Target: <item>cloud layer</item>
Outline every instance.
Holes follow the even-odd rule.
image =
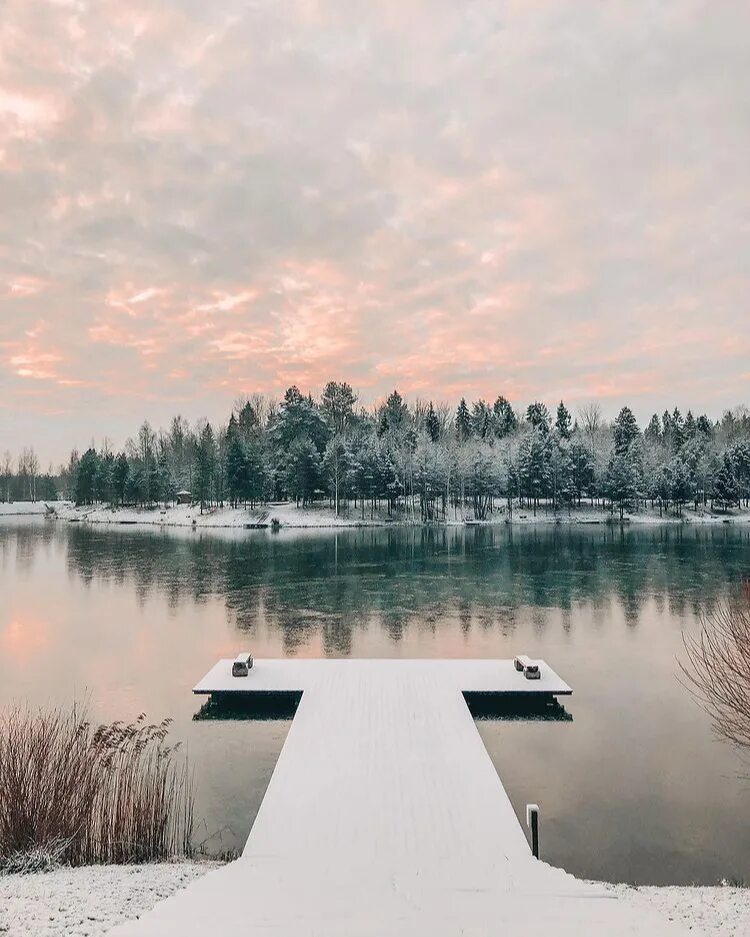
[[[604,398],[609,413],[628,401],[641,416],[675,403],[716,412],[748,397],[750,107],[746,47],[750,10],[744,2],[556,2],[293,0],[164,1],[5,0],[0,36],[0,449],[34,442],[48,458],[105,433],[119,441],[147,414],[157,423],[173,412],[219,417],[240,392],[281,391],[291,381],[315,392],[328,377],[348,378],[371,401],[397,385],[405,392],[448,399],[503,393],[515,401]]]

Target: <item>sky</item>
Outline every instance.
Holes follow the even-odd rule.
[[[145,417],[163,426],[173,414],[223,420],[239,394],[263,391],[279,397],[291,382],[317,394],[328,379],[348,380],[368,404],[397,387],[407,396],[450,401],[505,395],[519,408],[536,399],[575,407],[596,398],[610,417],[627,402],[641,420],[674,404],[715,415],[750,398],[750,159],[749,5],[744,1],[594,0],[377,0],[2,0],[0,22],[0,451],[32,444],[46,461],[107,436],[119,446]]]

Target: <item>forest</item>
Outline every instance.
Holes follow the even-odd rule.
[[[420,399],[409,405],[397,390],[371,409],[358,405],[358,396],[348,383],[329,381],[319,399],[290,386],[280,402],[259,393],[239,400],[225,423],[216,426],[203,419],[193,426],[177,415],[167,429],[155,431],[147,420],[120,451],[107,442],[81,453],[73,450],[67,465],[41,475],[33,449],[26,449],[16,461],[9,452],[0,461],[0,498],[5,500],[66,498],[81,505],[150,506],[188,500],[204,511],[227,504],[252,507],[290,499],[303,507],[326,501],[337,514],[357,512],[362,517],[386,510],[389,515],[422,522],[445,520],[448,516],[485,520],[496,510],[570,511],[584,503],[603,505],[621,516],[649,505],[661,513],[681,514],[684,506],[724,511],[750,504],[750,412],[743,406],[725,412],[719,421],[675,409],[654,415],[643,429],[626,405],[611,423],[603,419],[601,406],[591,402],[573,414],[562,401],[552,411],[542,402],[533,402],[520,412],[502,395],[492,403],[480,399],[469,405],[463,397],[456,408]]]

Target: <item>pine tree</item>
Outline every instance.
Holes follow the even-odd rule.
[[[672,430],[672,418],[669,412],[665,410],[662,416],[662,438],[665,445],[669,447],[671,446],[673,433]]]
[[[744,500],[746,505],[750,499],[750,440],[746,439],[742,439],[735,442],[731,448],[731,458],[735,477],[738,484],[738,498]]]
[[[354,406],[358,398],[354,393],[350,385],[346,382],[328,381],[321,397],[321,405],[330,422],[334,433],[339,434],[344,432],[353,420],[354,414]]]
[[[90,448],[82,456],[78,466],[75,484],[75,492],[74,496],[76,504],[93,504],[95,499],[97,474],[99,469],[99,457],[95,449]]]
[[[121,505],[124,504],[126,487],[129,474],[129,465],[127,457],[124,453],[120,453],[116,459],[112,471],[111,481],[113,498],[117,500]]]
[[[663,464],[657,469],[654,479],[653,488],[653,494],[659,500],[660,516],[662,516],[662,509],[668,509],[674,487],[672,475],[671,466]]]
[[[456,437],[459,443],[463,443],[471,436],[471,417],[464,397],[462,397],[458,406],[456,414],[455,423]]]
[[[683,459],[679,456],[675,456],[671,461],[669,466],[671,479],[671,496],[679,514],[685,501],[689,499],[692,493],[692,488],[688,468]]]
[[[703,414],[696,419],[696,430],[707,439],[713,438],[713,427],[706,414]]]
[[[367,499],[372,497],[374,492],[375,472],[375,466],[376,458],[374,445],[371,437],[364,437],[360,440],[360,444],[352,454],[350,469],[348,475],[348,482],[360,500],[361,516],[364,520],[365,503]]]
[[[579,506],[584,492],[589,491],[593,481],[593,459],[587,446],[578,438],[574,438],[570,446],[569,453],[571,461],[571,481]]]
[[[146,484],[143,472],[136,463],[130,466],[125,488],[125,498],[127,503],[132,504],[140,504],[144,503],[146,496]]]
[[[388,447],[379,442],[374,448],[374,485],[379,497],[381,496],[387,499],[390,513],[398,495],[400,487],[399,477]]]
[[[312,500],[316,489],[320,483],[321,467],[321,460],[316,447],[310,439],[304,438],[294,441],[288,450],[285,468],[285,481],[288,491],[296,501],[302,501],[303,507]]]
[[[483,440],[489,436],[491,423],[490,416],[490,409],[486,401],[480,399],[473,404],[471,418],[471,428],[473,436],[477,439]]]
[[[153,491],[154,498],[163,502],[166,508],[168,503],[174,500],[177,488],[176,482],[171,468],[169,462],[166,448],[162,447],[157,458],[155,466],[155,475]]]
[[[251,434],[258,431],[260,427],[260,417],[255,405],[248,400],[244,404],[239,411],[237,422],[239,431],[245,440],[249,439]]]
[[[519,448],[518,459],[518,470],[521,492],[531,501],[535,515],[539,499],[545,495],[549,489],[550,474],[549,469],[546,436],[540,428],[535,428],[524,437]]]
[[[630,449],[634,441],[639,437],[640,433],[635,416],[630,408],[625,405],[621,410],[613,424],[613,434],[615,450],[616,454],[623,455]]]
[[[552,496],[553,510],[556,510],[560,503],[571,503],[574,489],[573,478],[573,465],[569,448],[565,439],[559,442],[551,440],[549,448],[549,472],[550,492]]]
[[[613,504],[618,506],[621,520],[623,518],[625,508],[633,505],[637,497],[639,480],[637,466],[629,452],[620,453],[614,452],[609,461],[605,477],[605,492]]]
[[[653,414],[649,423],[644,432],[644,438],[651,443],[661,443],[662,439],[662,431],[660,421],[657,414]]]
[[[561,400],[557,408],[555,426],[561,439],[569,439],[571,434],[571,415],[569,411]]]
[[[330,432],[326,419],[309,396],[303,396],[297,387],[293,385],[286,391],[277,416],[268,432],[276,452],[278,461],[283,463],[286,453],[294,443],[306,438],[313,443],[320,454],[324,451]]]
[[[497,483],[496,478],[495,463],[491,455],[492,451],[490,447],[485,444],[478,442],[470,446],[467,453],[467,491],[472,501],[474,518],[478,520],[485,520],[492,505],[492,498]]]
[[[672,433],[671,440],[672,451],[678,452],[685,440],[685,427],[683,419],[679,409],[675,407],[672,415],[671,424]]]
[[[537,401],[532,403],[527,407],[526,418],[533,428],[539,430],[544,436],[549,432],[551,419],[548,409],[545,404]]]
[[[269,470],[266,453],[260,440],[251,437],[245,444],[246,482],[246,487],[243,494],[245,500],[250,502],[251,507],[255,506],[256,502],[267,500],[272,494],[274,482],[273,473]]]
[[[425,420],[425,428],[430,440],[434,443],[438,441],[440,437],[440,424],[432,402],[430,400]]]
[[[112,475],[114,464],[114,458],[110,452],[106,456],[100,457],[95,482],[95,491],[97,500],[101,502],[110,502],[112,497]]]
[[[517,429],[518,421],[515,413],[509,401],[503,396],[498,396],[493,405],[493,419],[495,435],[499,438],[503,438],[509,436]]]
[[[726,509],[738,503],[739,497],[739,487],[734,472],[734,468],[730,452],[725,450],[722,458],[720,467],[716,475],[713,488],[715,501],[726,510]]]
[[[196,456],[196,493],[201,505],[201,513],[203,513],[207,502],[212,500],[214,476],[216,461],[216,446],[214,434],[211,425],[206,423],[200,434]]]
[[[230,422],[230,428],[227,436],[226,459],[225,472],[230,501],[236,507],[239,501],[246,498],[249,485],[247,452],[245,444],[239,432],[235,431]]]
[[[387,398],[384,408],[383,413],[386,430],[391,433],[397,433],[404,427],[408,414],[408,408],[398,390],[395,389]]]

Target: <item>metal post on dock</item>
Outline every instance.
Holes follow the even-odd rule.
[[[527,804],[526,809],[526,821],[531,833],[531,843],[532,853],[535,858],[539,859],[539,808],[537,804]]]

